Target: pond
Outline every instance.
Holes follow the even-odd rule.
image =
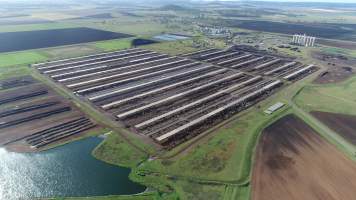
[[[132,37],[132,35],[107,31],[100,30],[88,28],[68,28],[64,29],[42,30],[31,31],[11,32],[0,33],[0,52],[7,52],[25,50],[43,48],[84,43],[105,40],[118,39],[123,38]]]
[[[174,34],[161,34],[163,35],[158,35],[153,37],[153,39],[164,41],[170,41],[183,40],[191,38],[188,36],[186,36]]]
[[[0,200],[25,199],[30,199],[38,197],[66,197],[116,195],[133,194],[143,192],[145,187],[130,181],[128,177],[130,169],[113,166],[105,163],[94,158],[91,154],[92,150],[103,140],[97,137],[94,137],[78,141],[46,151],[38,153],[17,153],[9,152],[4,149],[0,149]]]
[[[137,38],[133,40],[132,41],[132,46],[135,47],[146,45],[158,43],[158,41],[147,39]]]

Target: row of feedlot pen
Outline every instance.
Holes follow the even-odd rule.
[[[18,146],[18,144],[22,144],[21,150],[34,150],[47,147],[47,146],[66,141],[71,138],[76,137],[96,128],[96,124],[73,106],[69,102],[41,83],[33,81],[25,86],[16,86],[11,89],[0,92],[0,145],[9,145]]]
[[[268,55],[261,55],[245,51],[229,49],[230,50],[209,49],[179,56],[171,56],[144,49],[133,48],[131,49],[76,58],[37,64],[33,65],[43,74],[73,91],[76,95],[84,97],[102,111],[111,113],[113,117],[135,132],[151,137],[158,143],[171,146],[190,138],[206,130],[222,120],[255,103],[269,95],[272,91],[280,87],[286,81],[294,80],[313,71],[315,66],[305,66],[297,62]]]

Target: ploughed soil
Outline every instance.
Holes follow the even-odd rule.
[[[320,44],[333,47],[342,48],[353,50],[356,50],[356,43],[354,42],[347,41],[333,40],[322,39],[318,39],[318,43],[320,43]]]
[[[356,145],[356,116],[349,115],[343,114],[330,113],[326,112],[312,111],[311,114],[322,122],[335,132],[339,134],[352,144]]]
[[[314,83],[320,84],[337,83],[345,80],[350,77],[355,73],[356,69],[356,59],[347,58],[347,57],[339,55],[326,54],[321,52],[313,52],[312,55],[313,58],[319,61],[325,66],[327,67],[327,70],[321,73],[314,81]]]
[[[257,153],[253,172],[252,187],[252,200],[348,200],[355,199],[356,195],[356,163],[351,160],[329,143],[322,138],[311,128],[300,119],[293,115],[288,115],[268,127],[263,131],[261,139],[257,148]]]

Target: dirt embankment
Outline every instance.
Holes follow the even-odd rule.
[[[356,145],[356,116],[349,115],[343,114],[330,113],[326,112],[313,111],[311,114],[337,133],[339,134],[352,144]]]
[[[322,138],[311,128],[301,120],[292,114],[281,119],[264,130],[261,140],[257,148],[257,154],[253,173],[252,188],[252,200],[315,200],[347,200],[354,199],[356,194],[356,164],[339,151],[332,145],[327,142]]]
[[[324,72],[319,75],[314,81],[314,83],[321,84],[333,83],[337,83],[342,81],[345,80],[350,77],[355,73],[356,69],[356,59],[347,58],[347,57],[339,55],[333,55],[315,51],[315,52],[312,53],[312,57],[322,63],[323,65],[328,67],[327,71]]]

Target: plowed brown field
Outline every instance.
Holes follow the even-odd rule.
[[[341,114],[332,113],[324,112],[314,111],[310,113],[330,128],[339,134],[352,144],[356,145],[356,116]]]
[[[252,188],[252,200],[351,200],[356,198],[356,164],[322,138],[311,128],[301,120],[293,115],[288,115],[273,124],[264,130],[261,140],[257,148],[257,154],[253,173]]]

